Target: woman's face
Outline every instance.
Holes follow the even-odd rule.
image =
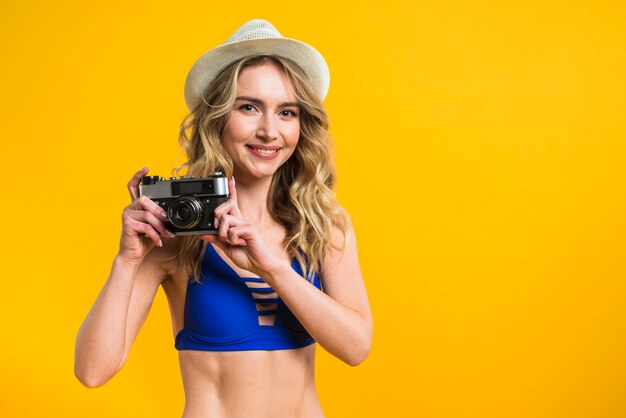
[[[300,134],[300,108],[292,87],[286,75],[272,63],[265,63],[258,66],[245,68],[239,75],[236,101],[231,111],[229,120],[223,132],[223,146],[233,161],[235,177],[243,179],[258,179],[273,176],[277,169],[288,160],[296,148]]]

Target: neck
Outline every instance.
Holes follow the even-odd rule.
[[[260,179],[252,179],[244,177],[239,177],[235,174],[238,205],[243,216],[254,225],[260,226],[272,220],[268,210],[267,202],[272,180],[271,177]]]

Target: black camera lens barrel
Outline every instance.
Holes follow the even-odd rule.
[[[189,229],[193,228],[201,222],[203,210],[202,205],[194,196],[181,196],[170,204],[167,210],[168,219],[173,226],[180,229]]]

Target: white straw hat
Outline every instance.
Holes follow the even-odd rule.
[[[197,60],[192,67],[187,77],[184,91],[187,107],[192,111],[202,100],[202,96],[208,86],[226,67],[244,57],[259,54],[271,54],[286,58],[298,64],[303,70],[312,86],[323,101],[328,91],[330,80],[329,70],[326,62],[322,55],[314,48],[298,40],[283,37],[273,25],[266,21],[257,19],[247,22],[242,26],[223,44],[208,51]]]

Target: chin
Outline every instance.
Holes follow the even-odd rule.
[[[289,159],[277,159],[268,161],[258,160],[251,158],[241,158],[238,163],[234,161],[234,171],[235,177],[258,179],[258,180],[269,177],[273,177],[276,173]]]
[[[279,166],[277,167],[271,167],[273,168],[265,167],[261,168],[253,167],[252,168],[248,167],[244,169],[239,169],[235,168],[234,173],[235,171],[235,176],[247,177],[255,179],[262,179],[270,177],[270,178],[274,176],[278,170]]]

